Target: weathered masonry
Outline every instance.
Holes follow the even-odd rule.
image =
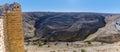
[[[2,6],[0,6],[0,52],[25,52],[24,49],[24,42],[23,38],[22,25],[22,21],[21,8],[20,4],[19,4],[15,2],[16,3],[10,4],[6,4]]]

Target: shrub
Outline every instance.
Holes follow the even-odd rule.
[[[86,40],[87,44],[92,45],[92,41],[87,41]]]
[[[73,50],[73,52],[78,52],[75,50]]]
[[[66,45],[69,46],[68,42]]]
[[[49,40],[47,39],[45,39],[44,42],[49,42]]]
[[[53,45],[57,45],[59,43],[56,43]]]
[[[86,52],[85,49],[81,49],[81,52]]]
[[[50,47],[50,45],[47,46]]]
[[[34,45],[43,46],[43,43],[39,41],[35,41],[37,42],[33,42]]]

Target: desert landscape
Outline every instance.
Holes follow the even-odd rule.
[[[103,2],[102,0],[98,1],[92,0],[68,0],[56,0],[52,1],[52,2],[48,0],[40,1],[38,0],[37,2],[33,1],[29,1],[29,2],[25,0],[24,2],[19,0],[16,2],[13,0],[9,1],[0,1],[0,44],[0,52],[120,52],[120,13],[119,9],[120,9],[119,5],[120,5],[118,1],[105,1]],[[1,5],[3,3],[7,3],[3,5]],[[13,2],[12,4],[7,4],[10,3]]]
[[[53,13],[55,12],[47,13],[42,13],[30,12],[32,13],[26,12],[28,13],[23,13],[23,21],[24,20],[25,20],[23,24],[26,23],[28,23],[24,25],[27,25],[32,28],[28,28],[27,28],[25,26],[22,26],[25,27],[24,29],[25,37],[25,45],[26,51],[31,52],[118,52],[120,51],[119,48],[120,48],[119,43],[120,38],[119,37],[119,33],[120,33],[115,26],[117,20],[119,20],[120,16],[119,14],[109,14],[93,13]],[[65,20],[66,18],[69,19],[72,14],[72,19],[75,18],[79,19],[80,17],[80,21],[83,23],[79,23],[78,24],[79,20],[75,22],[69,26],[66,29],[66,26],[64,26],[64,23],[69,21],[70,20]],[[27,35],[28,33],[28,29],[31,30],[29,32],[30,34],[34,32],[35,34],[38,33],[38,34],[41,33],[40,31],[42,31],[43,34],[39,35],[36,35],[32,34],[35,36],[30,35],[30,36]],[[38,21],[38,23],[36,24],[34,19],[38,19],[33,17],[39,16],[38,17],[38,18],[43,20],[44,18],[44,21]],[[36,28],[35,25],[39,26],[37,25],[41,24],[42,29]],[[56,23],[53,22],[53,25],[50,26],[49,24],[52,21],[53,18]],[[44,35],[44,31],[45,33],[45,34],[50,31],[52,31],[52,32],[48,34],[52,34],[50,35]],[[27,21],[24,17],[30,17],[26,19],[32,19],[29,21]],[[40,41],[36,46],[36,44],[33,43],[37,41]],[[81,18],[85,19],[88,21],[81,20]],[[58,34],[57,32],[55,33],[57,34],[51,33],[54,32],[56,31],[58,31]],[[58,19],[63,19],[60,21],[56,20]],[[45,24],[42,28],[42,24],[45,23]],[[62,34],[59,34],[60,30],[61,31],[64,31],[60,33]],[[69,16],[67,17],[61,18],[64,16]],[[44,44],[46,41],[46,40],[50,42],[48,42]],[[87,16],[91,17],[92,18],[87,18]],[[96,31],[94,28],[98,28]],[[52,15],[52,17],[49,17],[50,16],[48,15]],[[59,39],[54,39],[56,37]],[[51,19],[50,22],[49,19],[49,18]],[[90,29],[88,28],[92,28],[94,29]],[[79,34],[80,33],[84,33],[83,34]],[[83,24],[88,23],[85,25]],[[58,35],[58,37],[56,36],[55,35]],[[48,20],[49,22],[48,23],[47,22]],[[27,30],[25,32],[26,28]],[[39,29],[39,31],[36,30]],[[75,31],[77,31],[78,28],[78,32]],[[79,37],[79,38],[76,37],[80,36]],[[43,43],[43,44],[42,46],[41,44]],[[41,46],[39,46],[39,44],[41,45]],[[39,17],[42,16],[44,17]],[[92,32],[94,33],[89,33]],[[77,36],[72,36],[75,35]],[[45,37],[40,37],[43,36]],[[70,21],[72,21],[71,19]],[[95,24],[94,22],[95,20]],[[68,25],[70,24],[66,24]],[[83,26],[83,30],[82,28]],[[87,29],[85,29],[86,27]],[[69,30],[67,30],[68,28]],[[68,31],[68,33],[66,32]],[[75,33],[79,33],[77,34]],[[47,39],[45,39],[46,37]],[[40,42],[42,41],[44,42]],[[89,25],[90,24],[92,25]],[[62,26],[59,26],[60,25]],[[63,34],[65,35],[62,35]],[[29,42],[31,43],[28,43]]]

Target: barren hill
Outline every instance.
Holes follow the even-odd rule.
[[[57,12],[59,13],[55,12],[23,12],[23,25],[25,40],[29,40],[27,39],[34,40],[44,40],[49,39],[49,41],[76,41],[91,40],[93,39],[98,41],[115,42],[120,40],[119,36],[120,36],[118,31],[117,30],[114,25],[115,25],[116,19],[117,21],[120,17],[120,15],[116,14],[111,14],[95,13],[67,13]]]

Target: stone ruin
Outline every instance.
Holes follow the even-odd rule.
[[[13,4],[7,4],[0,6],[0,52],[25,52],[24,49],[24,41],[23,38],[24,40],[22,29],[22,20],[21,7],[19,3],[14,2]]]

